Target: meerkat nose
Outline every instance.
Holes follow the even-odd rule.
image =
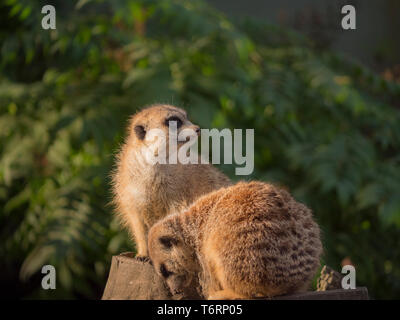
[[[201,130],[199,126],[196,126],[195,129],[196,134],[199,135],[200,135]]]

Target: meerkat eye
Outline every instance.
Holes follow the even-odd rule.
[[[146,132],[143,126],[139,125],[135,126],[134,130],[137,136],[140,140],[143,140],[146,134]]]
[[[161,274],[164,278],[168,278],[169,276],[173,274],[173,272],[168,271],[165,266],[164,264],[161,264],[160,268],[160,272]]]
[[[159,238],[159,242],[167,249],[171,249],[173,245],[177,245],[178,241],[178,240],[172,237],[168,236],[164,236]]]
[[[165,124],[168,128],[169,126],[170,121],[176,121],[177,125],[177,128],[180,128],[182,125],[182,121],[179,117],[175,116],[172,116],[168,118],[165,120]]]

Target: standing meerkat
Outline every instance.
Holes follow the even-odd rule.
[[[150,151],[155,140],[147,139],[146,134],[153,129],[158,129],[164,132],[166,139],[166,148],[169,148],[169,127],[172,121],[176,122],[178,134],[185,129],[192,129],[198,135],[200,131],[199,127],[190,122],[185,111],[179,108],[169,105],[154,105],[140,111],[131,117],[128,127],[126,139],[117,157],[117,165],[112,177],[113,183],[114,204],[123,223],[131,232],[136,240],[137,252],[137,257],[148,257],[147,240],[148,231],[153,224],[167,215],[184,210],[199,197],[214,190],[230,184],[230,179],[210,164],[168,164],[152,164],[147,161],[142,151],[146,148]],[[177,141],[177,150],[183,145],[181,141]]]
[[[149,248],[150,258],[157,273],[164,278],[172,293],[184,298],[186,290],[197,286],[202,296],[209,299],[245,299],[257,297],[270,297],[306,290],[319,265],[319,260],[322,250],[319,227],[313,220],[312,212],[304,205],[295,201],[289,193],[272,185],[260,182],[241,182],[235,185],[215,191],[198,199],[187,211],[164,218],[152,227],[149,234]]]

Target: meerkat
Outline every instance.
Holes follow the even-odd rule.
[[[235,185],[220,189],[198,199],[188,210],[165,218],[154,225],[149,232],[149,253],[156,272],[165,280],[172,294],[183,296],[186,289],[197,286],[202,297],[210,299],[247,299],[257,297],[272,297],[306,290],[319,265],[319,260],[322,250],[319,227],[313,219],[312,212],[304,205],[296,201],[287,191],[267,183],[254,182],[240,182]]]
[[[129,122],[126,139],[117,156],[116,168],[112,175],[114,200],[118,215],[125,226],[132,232],[137,248],[137,257],[145,259],[148,255],[147,240],[148,231],[153,224],[162,218],[170,214],[182,211],[201,196],[231,183],[229,178],[210,164],[172,164],[150,163],[145,159],[142,151],[143,147],[148,148],[155,144],[154,140],[148,140],[146,136],[151,129],[158,129],[164,131],[166,138],[166,147],[169,147],[169,124],[175,120],[178,133],[185,129],[192,129],[198,135],[200,131],[198,126],[189,121],[186,111],[171,105],[154,105],[144,109],[132,116]],[[182,146],[182,141],[177,141],[177,150]]]

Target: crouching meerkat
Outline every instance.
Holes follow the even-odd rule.
[[[123,223],[133,234],[137,248],[137,257],[144,258],[148,256],[147,241],[148,231],[153,224],[169,214],[179,212],[185,209],[199,197],[219,188],[230,184],[230,179],[210,164],[180,164],[163,164],[159,163],[153,164],[147,160],[142,150],[154,150],[155,154],[160,151],[152,145],[158,143],[156,139],[147,139],[148,132],[152,129],[162,130],[165,134],[167,151],[169,146],[169,126],[173,120],[178,134],[185,129],[191,129],[198,135],[200,131],[199,127],[190,122],[185,111],[174,106],[168,105],[154,105],[144,109],[132,116],[129,122],[126,139],[117,156],[116,168],[112,175],[113,184],[114,204]],[[177,141],[177,151],[182,146],[185,141]]]
[[[149,253],[156,272],[164,278],[171,292],[176,295],[184,295],[185,289],[197,286],[201,295],[209,299],[244,299],[258,297],[269,297],[297,292],[306,290],[319,265],[319,259],[322,252],[319,227],[313,220],[312,212],[304,205],[294,200],[288,192],[270,184],[259,182],[241,182],[235,185],[215,191],[198,199],[189,209],[184,212],[169,216],[155,224],[149,232]]]

